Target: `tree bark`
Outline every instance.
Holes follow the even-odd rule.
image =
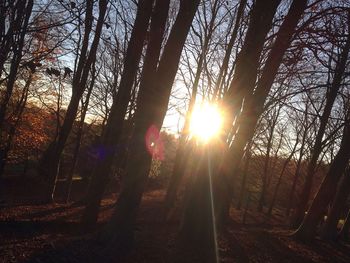
[[[176,200],[176,197],[181,180],[185,172],[189,159],[189,158],[191,151],[189,143],[187,140],[187,136],[184,135],[180,137],[180,139],[178,149],[177,148],[176,154],[173,171],[169,182],[166,194],[164,201],[165,211],[165,215],[167,215],[171,209],[173,207]]]

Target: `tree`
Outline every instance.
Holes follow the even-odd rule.
[[[96,59],[96,53],[100,38],[107,8],[108,0],[99,0],[99,13],[94,35],[89,51],[89,46],[93,24],[93,19],[94,1],[87,1],[85,17],[85,30],[76,70],[74,73],[72,84],[72,94],[62,126],[61,125],[57,139],[50,144],[43,156],[40,165],[40,171],[43,177],[47,179],[47,186],[44,193],[44,202],[51,202],[53,198],[57,174],[60,158],[76,117],[80,100],[86,88],[87,81],[91,67]]]
[[[216,86],[214,92],[213,97],[214,101],[219,95],[220,97],[223,87],[225,78],[227,74],[229,67],[229,62],[233,47],[237,38],[239,28],[243,17],[244,11],[245,8],[247,4],[247,0],[241,0],[239,3],[239,8],[238,6],[235,22],[234,28],[231,35],[230,40],[225,51],[225,53],[224,58],[220,67],[217,79],[215,85]]]
[[[95,62],[92,68],[91,77],[88,89],[87,88],[87,93],[85,97],[85,100],[81,99],[81,108],[80,119],[76,136],[75,146],[74,148],[72,164],[68,173],[66,183],[67,187],[66,196],[65,198],[67,203],[69,200],[73,181],[73,177],[75,172],[78,160],[78,156],[79,154],[82,141],[84,124],[85,124],[85,120],[87,112],[91,94],[95,83],[96,75],[97,75],[96,71]]]
[[[240,86],[244,84],[243,79],[240,75],[251,74],[251,72],[242,69],[238,70],[239,66],[238,61],[235,76],[238,86],[235,88],[238,89],[237,98],[233,99],[234,105],[231,100],[227,100],[230,106],[236,105],[237,100],[241,101],[245,97],[244,107],[238,121],[236,121],[239,125],[239,129],[228,151],[225,155],[223,163],[224,167],[220,177],[221,182],[225,182],[225,186],[219,187],[219,191],[217,210],[218,223],[222,224],[227,217],[232,196],[232,177],[237,173],[245,146],[252,136],[257,122],[263,110],[263,105],[272,85],[278,69],[280,65],[285,52],[289,45],[298,22],[303,12],[306,7],[307,1],[293,1],[288,13],[281,26],[277,34],[276,39],[270,52],[266,62],[261,76],[257,84],[254,94],[250,94],[253,90],[254,84],[251,79],[256,79],[256,76],[250,76],[247,85]],[[263,7],[258,8],[259,0],[256,4],[257,11],[256,16],[261,17],[259,13],[268,8],[269,17],[267,19],[271,22],[266,22],[266,27],[269,28],[275,11],[279,3],[271,2],[269,7],[264,2]],[[259,27],[262,28],[260,20]],[[249,66],[251,66],[251,60],[247,60],[250,62]],[[249,29],[246,37],[248,38]],[[233,95],[232,90],[229,94]],[[238,82],[241,77],[242,80]],[[232,111],[237,111],[237,107],[236,109]],[[252,20],[254,19],[252,14]]]
[[[292,224],[295,228],[300,224],[302,220],[307,206],[312,185],[312,180],[315,170],[319,156],[322,150],[322,141],[331,111],[339,90],[341,86],[342,80],[345,70],[349,52],[350,46],[350,35],[348,31],[347,40],[337,63],[336,66],[332,84],[326,96],[326,103],[320,121],[320,125],[316,137],[312,153],[311,159],[308,166],[307,171],[306,178],[303,189],[300,196],[298,205],[293,220]],[[350,14],[349,12],[348,23],[348,28],[350,28]]]
[[[337,231],[338,222],[344,209],[346,206],[347,200],[350,193],[349,191],[350,185],[350,171],[349,166],[344,174],[344,175],[336,194],[332,202],[332,206],[327,216],[327,219],[323,228],[321,232],[321,237],[326,240],[334,240],[337,238],[337,234],[338,230]]]
[[[341,239],[348,240],[349,231],[350,225],[350,209],[346,217],[344,224],[339,233],[338,238]]]
[[[10,63],[8,76],[0,80],[0,84],[5,81],[5,91],[1,90],[0,105],[0,144],[3,144],[2,140],[7,109],[13,92],[18,71],[23,54],[23,50],[25,43],[25,38],[28,28],[28,26],[33,7],[33,0],[26,1],[2,1],[0,5],[1,26],[0,45],[0,79],[6,71],[5,62],[10,58]],[[0,172],[0,176],[2,176],[2,172],[7,158],[7,155],[14,133],[16,127],[12,126],[7,142],[5,142],[6,146],[0,148],[0,159],[1,165]]]
[[[294,236],[300,239],[305,240],[310,240],[315,236],[318,224],[321,220],[325,207],[330,203],[336,191],[339,180],[344,172],[349,161],[350,157],[350,123],[348,117],[348,115],[345,124],[342,139],[339,150],[332,163],[327,174],[322,183],[312,203],[299,228],[295,231]]]
[[[295,142],[288,156],[284,162],[279,176],[273,194],[268,211],[268,215],[271,215],[276,200],[280,185],[281,185],[282,179],[287,169],[289,163],[293,157],[297,150],[297,146],[299,143],[299,137],[301,132],[299,131],[297,131]]]
[[[217,261],[217,241],[214,210],[213,204],[212,177],[212,164],[214,156],[218,156],[218,152],[214,153],[213,150],[217,151],[220,147],[216,147],[217,141],[213,141],[207,144],[202,144],[199,140],[194,155],[198,162],[194,166],[193,172],[190,184],[187,189],[185,200],[185,204],[183,216],[180,227],[179,234],[180,241],[192,250],[196,251],[200,251],[200,259],[206,262],[213,262]]]
[[[224,136],[228,135],[231,129],[232,124],[241,107],[242,102],[245,96],[250,94],[253,90],[257,76],[260,56],[264,46],[265,38],[271,27],[273,18],[280,1],[269,1],[268,5],[260,3],[258,0],[254,5],[251,13],[250,20],[243,46],[237,58],[235,65],[235,72],[228,90],[225,94],[223,100],[223,105],[225,113]]]
[[[271,119],[268,119],[268,132],[266,148],[266,153],[265,157],[263,173],[262,178],[262,184],[260,196],[258,203],[258,211],[260,212],[262,211],[265,204],[265,196],[267,191],[268,185],[268,175],[271,171],[270,166],[271,168],[270,161],[270,154],[273,147],[273,141],[275,129],[277,125],[278,118],[281,110],[281,105],[279,105],[276,110],[272,112],[272,114]]]
[[[219,0],[215,0],[212,4],[212,14],[208,24],[202,21],[198,24],[203,25],[206,27],[199,31],[204,31],[203,37],[199,32],[193,33],[201,37],[200,41],[202,44],[200,47],[200,52],[198,60],[197,67],[193,82],[191,89],[192,92],[185,118],[185,122],[183,126],[179,140],[179,143],[176,155],[173,172],[169,182],[164,202],[167,212],[173,206],[176,198],[176,194],[186,167],[189,155],[190,150],[187,143],[189,134],[190,125],[191,117],[195,104],[198,91],[199,83],[202,72],[205,65],[205,58],[208,52],[208,48],[211,43],[212,37],[214,31],[217,26],[215,22],[220,8]],[[207,8],[204,4],[203,9]],[[199,19],[201,18],[199,15]]]
[[[101,156],[97,162],[96,166],[92,175],[92,180],[88,190],[87,205],[83,215],[83,224],[87,225],[91,225],[95,223],[97,219],[99,206],[108,178],[115,155],[115,150],[120,139],[121,133],[123,128],[123,124],[128,105],[131,97],[131,91],[138,67],[141,56],[144,43],[152,11],[153,0],[141,0],[139,4],[137,13],[133,29],[128,46],[123,73],[116,97],[113,103],[103,136],[101,146],[106,152],[105,156]],[[157,15],[153,21],[152,29],[154,45],[160,50],[160,46],[162,41],[163,30],[166,19],[167,9],[165,3],[165,10],[159,9],[166,1],[162,1],[162,3],[157,3],[157,12],[161,11],[165,13],[165,19],[160,12],[161,20],[159,21]],[[149,63],[154,68],[158,60],[149,61],[149,59],[144,62]],[[161,22],[163,26],[158,27],[158,22]]]
[[[104,233],[104,238],[111,239],[119,246],[128,247],[133,243],[133,231],[137,213],[150,168],[152,157],[156,153],[154,150],[159,138],[159,131],[166,113],[172,86],[178,67],[181,53],[195,13],[199,4],[199,0],[193,1],[189,1],[181,0],[180,7],[175,22],[172,28],[156,71],[141,83],[137,100],[135,116],[135,125],[131,140],[133,146],[130,150],[130,155],[127,165],[125,178],[122,183],[122,188],[116,204],[116,206],[109,224]]]
[[[310,104],[308,98],[305,103],[305,107],[302,118],[301,123],[302,132],[300,146],[298,154],[299,156],[296,162],[296,168],[294,174],[292,185],[288,196],[288,201],[286,211],[286,216],[289,216],[291,208],[293,207],[295,198],[295,193],[298,181],[301,176],[302,172],[301,170],[302,168],[302,163],[304,156],[305,158],[306,145],[310,130],[312,124],[313,126],[314,122],[314,118],[310,122],[309,118]]]

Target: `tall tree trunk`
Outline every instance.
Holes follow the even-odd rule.
[[[125,178],[122,183],[122,188],[112,218],[103,235],[104,239],[111,239],[115,242],[117,246],[128,247],[133,243],[133,230],[137,213],[149,172],[155,145],[159,137],[159,131],[166,113],[172,86],[177,70],[182,50],[189,30],[196,11],[199,4],[199,0],[189,1],[185,0],[181,0],[179,11],[160,60],[156,74],[149,76],[149,79],[141,86],[137,100],[137,108],[135,114],[135,128],[131,140],[133,147],[130,148],[130,157],[128,161]]]
[[[166,213],[171,209],[174,204],[176,197],[177,191],[179,186],[187,164],[189,149],[186,149],[187,141],[189,133],[191,117],[195,105],[196,99],[199,83],[206,57],[209,44],[213,33],[213,29],[217,15],[218,11],[218,5],[219,1],[215,0],[213,7],[213,14],[209,23],[208,32],[205,36],[203,46],[199,58],[195,76],[194,81],[192,87],[192,92],[190,101],[188,109],[185,118],[185,123],[180,136],[179,145],[176,154],[174,168],[170,179],[165,198],[165,205]]]
[[[13,19],[10,24],[6,35],[1,37],[2,42],[0,48],[0,78],[2,75],[5,61],[6,61],[8,53],[13,52],[13,56],[11,60],[9,75],[7,79],[6,86],[6,90],[4,94],[1,99],[0,106],[0,131],[4,130],[3,129],[4,122],[6,115],[7,107],[13,92],[14,83],[15,83],[17,76],[18,69],[23,55],[22,53],[30,17],[32,12],[33,6],[33,0],[23,1],[17,1],[13,7],[12,5],[12,10],[8,10],[8,13],[12,16],[9,20]],[[16,34],[18,34],[18,37],[15,41]],[[0,137],[0,143],[1,141],[1,135]]]
[[[296,150],[298,143],[298,135],[295,143],[291,152],[287,158],[284,162],[280,175],[276,184],[272,199],[268,210],[268,215],[271,215],[276,200],[280,185],[282,181],[283,175],[284,175],[289,163],[296,151]]]
[[[179,233],[180,241],[185,247],[191,251],[200,251],[200,257],[203,262],[216,262],[217,246],[213,203],[212,186],[212,158],[217,155],[213,155],[214,144],[212,141],[209,145],[199,145],[195,157],[198,161],[197,167],[195,169],[191,183],[186,191],[185,204],[184,211]]]
[[[216,178],[220,181],[216,184],[218,188],[216,197],[217,203],[216,211],[218,224],[223,224],[228,217],[233,188],[232,184],[234,176],[237,174],[238,170],[245,146],[252,138],[256,124],[263,110],[263,106],[271,87],[285,52],[289,45],[298,22],[307,4],[307,0],[299,1],[293,1],[289,11],[278,32],[274,43],[256,88],[254,95],[245,97],[246,101],[244,108],[239,120],[239,130],[234,139],[229,150],[225,155],[221,173]],[[279,1],[273,1],[268,5],[266,1],[257,1],[255,5],[262,4],[268,11],[268,13],[273,12],[270,16],[270,27],[273,15],[276,11]],[[261,21],[254,26],[261,28]],[[264,17],[257,13],[258,17]],[[248,91],[244,91],[241,95]],[[238,71],[238,63],[237,68]]]
[[[263,49],[266,36],[271,28],[274,15],[278,6],[281,1],[279,0],[275,0],[263,1],[259,0],[254,3],[243,47],[237,57],[235,71],[233,79],[231,82],[228,90],[224,96],[223,101],[223,105],[225,113],[225,118],[223,127],[224,131],[224,136],[228,135],[232,126],[233,121],[241,108],[242,102],[244,97],[252,92],[254,88],[257,76],[260,56]]]
[[[286,214],[287,218],[290,214],[290,211],[294,205],[295,192],[298,180],[301,174],[302,162],[302,161],[304,157],[306,143],[309,129],[309,126],[307,125],[308,113],[308,104],[306,104],[306,108],[304,112],[304,128],[299,153],[299,157],[297,161],[296,167],[293,180],[292,186],[288,196],[289,196],[286,210]]]
[[[310,240],[315,236],[318,224],[322,218],[324,210],[328,206],[336,192],[338,182],[344,172],[347,165],[349,161],[350,155],[350,125],[349,121],[347,121],[344,128],[343,136],[340,148],[331,165],[312,203],[310,208],[304,218],[300,226],[293,235],[302,240]]]
[[[153,0],[140,0],[138,6],[137,14],[135,20],[134,25],[129,42],[124,63],[124,68],[117,95],[113,103],[103,136],[100,148],[104,149],[105,153],[97,161],[91,180],[87,195],[87,205],[83,214],[82,221],[85,226],[90,226],[96,223],[98,215],[99,207],[111,170],[116,151],[122,132],[123,124],[125,120],[125,116],[131,96],[132,87],[136,76],[143,49],[144,43],[149,25],[149,21],[152,13]],[[149,66],[149,71],[143,70],[141,78],[145,78],[155,70],[158,60],[160,48],[163,38],[164,27],[167,15],[167,1],[160,1],[158,0],[154,15],[151,22],[151,33],[149,46],[148,46],[144,64]],[[164,3],[164,9],[161,8]]]
[[[322,230],[321,235],[322,239],[331,240],[335,240],[337,237],[337,229],[338,223],[342,213],[345,209],[347,202],[348,197],[350,193],[349,188],[350,190],[350,168],[348,168],[345,173],[342,181],[334,199],[332,203],[332,206],[330,212],[328,213],[326,222]]]
[[[261,212],[263,211],[263,208],[265,204],[265,196],[267,191],[268,185],[268,176],[270,172],[271,174],[270,163],[270,153],[272,149],[273,145],[273,137],[275,128],[277,123],[279,113],[277,116],[273,116],[273,119],[271,124],[271,126],[269,122],[269,134],[267,144],[267,152],[265,158],[264,169],[262,179],[262,184],[260,196],[258,203],[258,211]],[[280,111],[281,107],[279,107],[278,112]]]
[[[42,158],[40,166],[40,171],[43,177],[47,179],[47,185],[44,193],[43,202],[49,202],[53,201],[53,193],[55,186],[59,161],[68,137],[70,133],[77,114],[80,100],[84,92],[91,67],[96,59],[96,53],[99,42],[107,8],[108,0],[99,0],[99,14],[94,37],[91,46],[89,53],[88,50],[88,46],[91,40],[90,34],[92,29],[93,17],[93,1],[88,1],[85,22],[85,29],[84,38],[79,59],[78,66],[73,78],[72,90],[72,94],[63,123],[59,131],[57,139],[51,143]]]
[[[350,221],[350,208],[349,210],[343,226],[339,233],[338,237],[339,239],[348,240],[349,238]]]
[[[72,164],[67,177],[66,183],[67,189],[66,194],[65,201],[68,202],[70,198],[71,190],[72,186],[73,178],[75,172],[79,154],[81,145],[81,141],[83,136],[83,131],[85,120],[86,115],[88,108],[90,98],[93,88],[95,81],[96,76],[95,73],[95,62],[92,69],[92,77],[88,91],[86,95],[86,98],[84,103],[82,99],[81,113],[80,120],[77,133],[73,156]]]
[[[224,58],[219,70],[218,76],[215,84],[215,88],[213,96],[213,100],[219,99],[218,96],[221,96],[221,91],[224,84],[224,81],[227,74],[229,62],[233,47],[237,37],[238,33],[238,31],[241,25],[241,21],[243,17],[244,13],[245,6],[247,5],[247,0],[241,0],[237,11],[235,23],[234,28],[232,32],[231,37],[228,44],[226,49],[225,52]]]
[[[262,183],[261,188],[260,197],[258,201],[258,206],[257,208],[258,212],[262,212],[264,204],[265,204],[265,196],[267,184],[267,179],[269,171],[270,157],[270,153],[272,145],[272,137],[273,133],[270,133],[267,144],[267,150],[264,162],[264,167],[262,177]],[[273,129],[270,130],[273,131]]]
[[[15,135],[18,124],[21,122],[23,113],[27,102],[29,90],[29,88],[33,79],[33,73],[31,72],[25,85],[20,99],[13,114],[16,118],[17,119],[13,122],[15,123],[10,123],[10,127],[7,136],[5,144],[0,149],[0,156],[1,154],[2,158],[0,161],[0,200],[2,200],[3,196],[3,190],[2,177],[7,160],[9,151],[10,151],[12,145],[13,139]]]
[[[245,157],[245,161],[243,170],[241,187],[238,201],[237,205],[237,209],[241,209],[241,207],[243,200],[244,195],[246,190],[246,186],[248,174],[248,170],[250,163],[252,155],[251,152],[251,143],[249,143],[246,150]]]
[[[191,150],[187,141],[187,136],[184,134],[182,134],[179,140],[179,145],[177,149],[176,154],[173,171],[169,182],[166,194],[164,201],[165,209],[165,214],[168,214],[172,207],[173,207],[176,200],[176,197],[181,180],[185,172],[188,163]]]
[[[341,86],[343,76],[345,71],[349,53],[350,45],[350,34],[349,32],[346,42],[337,64],[335,70],[333,81],[329,91],[327,93],[326,98],[326,102],[324,110],[320,120],[320,126],[318,132],[316,136],[315,142],[312,153],[311,159],[308,165],[306,177],[303,189],[302,190],[297,207],[293,220],[293,225],[298,226],[301,222],[303,218],[309,200],[310,194],[312,187],[312,183],[315,170],[319,156],[322,151],[322,141],[331,111],[339,90]],[[350,33],[350,14],[349,12],[348,23],[348,30]]]
[[[27,80],[24,86],[21,97],[19,101],[16,106],[16,108],[13,113],[14,119],[15,119],[14,123],[9,123],[9,129],[8,133],[6,137],[6,140],[0,148],[0,180],[2,178],[5,166],[7,162],[8,154],[11,148],[18,124],[19,124],[22,118],[22,115],[26,105],[30,86],[32,82],[34,73],[30,72]]]

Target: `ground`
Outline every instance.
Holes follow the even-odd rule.
[[[138,217],[135,248],[126,256],[117,256],[116,251],[100,244],[95,239],[95,235],[80,228],[79,221],[82,208],[69,204],[55,204],[45,205],[35,204],[31,201],[27,204],[23,203],[4,207],[0,210],[0,262],[124,262],[128,263],[145,262],[203,262],[194,251],[179,252],[176,248],[176,241],[179,219],[176,215],[172,220],[164,221],[160,214],[164,192],[159,190],[148,191],[144,196],[141,210]],[[295,240],[290,235],[290,231],[283,225],[283,219],[275,216],[272,220],[273,228],[267,219],[261,216],[259,221],[255,220],[258,215],[251,213],[247,215],[246,224],[242,224],[242,212],[232,210],[232,219],[226,232],[222,233],[219,238],[219,257],[221,262],[350,262],[350,244],[342,243],[328,243],[317,239],[311,243],[305,244]],[[101,212],[96,230],[100,229],[108,218],[113,208],[115,196],[111,195],[103,200]]]

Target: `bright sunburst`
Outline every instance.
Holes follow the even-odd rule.
[[[211,138],[217,135],[220,131],[223,122],[222,115],[220,111],[216,105],[210,104],[207,103],[195,108],[192,114],[191,121],[190,129],[191,135],[201,139],[206,142]]]

